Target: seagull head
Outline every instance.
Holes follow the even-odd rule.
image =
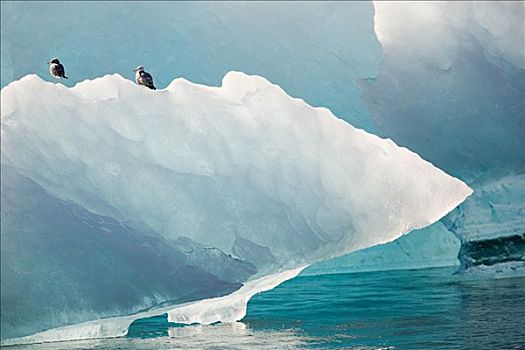
[[[56,58],[52,59],[49,63],[48,61],[48,64],[58,64],[60,63],[58,58]]]
[[[139,66],[132,71],[137,72],[144,71],[144,67],[143,66]]]

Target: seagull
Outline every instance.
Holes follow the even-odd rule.
[[[55,58],[48,62],[50,74],[55,78],[58,79],[62,78],[67,79],[69,78],[65,76],[65,71],[64,67],[60,62],[58,58]]]
[[[138,85],[142,85],[154,90],[156,90],[156,88],[153,83],[153,79],[151,75],[145,71],[143,66],[139,66],[133,70],[135,73],[136,82]]]

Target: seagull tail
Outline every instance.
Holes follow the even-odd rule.
[[[62,78],[67,79],[68,79],[68,77],[64,75],[63,74]]]

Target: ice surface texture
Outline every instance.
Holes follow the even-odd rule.
[[[168,302],[172,304],[226,294],[238,289],[245,280],[257,271],[254,266],[232,258],[221,252],[211,249],[204,249],[187,238],[175,241],[167,240],[150,230],[137,230],[111,218],[99,216],[89,212],[77,205],[63,201],[49,195],[38,185],[2,163],[1,184],[1,264],[2,268],[1,299],[2,310],[0,323],[2,338],[22,336],[62,325],[82,322],[96,318],[134,313]]]
[[[177,78],[166,90],[149,91],[117,75],[86,81],[70,89],[58,84],[47,83],[32,74],[2,89],[2,163],[38,185],[51,196],[78,206],[96,215],[130,227],[138,234],[152,231],[176,245],[185,256],[183,260],[205,274],[218,272],[204,268],[207,258],[212,262],[222,254],[217,250],[192,256],[194,251],[207,251],[201,245],[228,253],[239,253],[246,257],[253,249],[259,276],[285,269],[290,269],[369,246],[390,241],[409,231],[435,222],[465,199],[472,192],[469,187],[435,167],[407,149],[353,127],[323,108],[313,108],[300,99],[291,98],[279,87],[261,77],[232,72],[225,76],[221,87],[208,87]],[[230,317],[224,310],[212,321],[238,319],[243,310]],[[19,260],[19,254],[3,255],[2,265]],[[82,270],[83,264],[66,257],[63,262]],[[130,309],[116,310],[105,308],[117,316],[128,314]],[[225,286],[210,288],[207,292],[228,289],[228,282],[217,280]],[[237,272],[249,276],[249,262]],[[199,316],[190,313],[183,317],[201,322]],[[147,290],[142,294],[155,295],[156,290]],[[227,270],[223,268],[221,278],[228,278]],[[138,283],[131,275],[129,283]],[[47,264],[44,256],[38,263]],[[138,306],[130,300],[130,308]],[[180,283],[187,283],[182,274]]]
[[[237,236],[268,248],[281,265],[292,261],[306,263],[376,244],[390,241],[411,230],[429,225],[446,214],[469,195],[471,190],[460,181],[451,177],[406,149],[358,129],[335,117],[327,109],[310,107],[301,100],[291,98],[264,78],[229,72],[220,88],[206,87],[177,78],[165,91],[149,92],[117,75],[81,83],[72,89],[44,82],[34,75],[11,84],[2,91],[2,155],[5,162],[40,185],[53,196],[74,202],[95,213],[128,222],[138,222],[169,238],[187,236],[202,244],[229,253]]]
[[[407,3],[378,2],[375,6],[375,27],[386,54],[377,78],[362,85],[365,98],[377,123],[379,132],[412,149],[441,168],[469,183],[477,185],[511,174],[522,173],[525,160],[524,125],[525,95],[525,49],[523,21],[525,10],[523,2],[424,2]],[[495,50],[503,41],[512,43],[511,52]],[[494,37],[487,28],[497,24],[499,36]],[[520,57],[515,66],[505,59],[512,56]],[[481,12],[486,15],[478,19]]]

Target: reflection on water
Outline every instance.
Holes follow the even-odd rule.
[[[241,322],[208,326],[182,326],[167,323],[166,317],[158,317],[136,321],[132,326],[127,338],[14,347],[18,349],[249,349],[293,349],[316,348],[377,349],[525,349],[525,277],[497,279],[474,278],[453,274],[454,268],[434,269],[378,272],[313,276],[301,276],[287,282],[271,291],[255,296],[249,304],[247,317]]]
[[[237,322],[232,324],[218,324],[214,326],[195,326],[174,328],[170,327],[168,333],[171,338],[178,339],[184,339],[185,348],[221,348],[226,349],[275,349],[277,345],[281,349],[295,349],[304,347],[312,340],[292,329],[257,331],[249,328],[243,323]]]
[[[115,339],[107,339],[92,341],[83,341],[41,344],[26,346],[9,347],[9,349],[37,349],[41,350],[74,349],[84,350],[93,349],[120,349],[124,350],[131,349],[153,350],[184,349],[283,349],[302,349],[315,340],[298,333],[291,329],[287,330],[275,330],[256,331],[247,327],[244,323],[237,322],[230,324],[219,324],[212,326],[195,325],[182,327],[169,327],[164,329],[167,335],[153,338],[141,338],[131,337]],[[159,319],[158,324],[163,323]]]

